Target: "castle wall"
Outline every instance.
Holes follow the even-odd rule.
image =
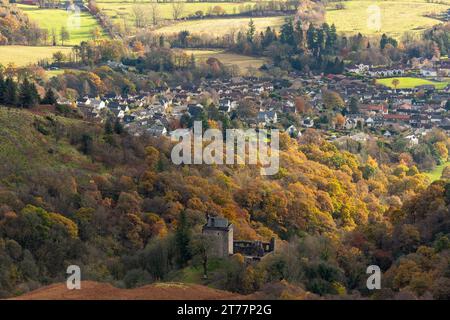
[[[203,228],[203,234],[207,236],[211,239],[211,246],[210,250],[212,255],[218,257],[226,257],[233,254],[233,228],[231,227],[227,230],[222,230],[214,228]]]

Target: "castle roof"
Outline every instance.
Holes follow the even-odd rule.
[[[229,219],[219,217],[215,217],[209,216],[206,225],[203,227],[206,229],[219,229],[228,230],[231,226],[231,225],[228,220]]]

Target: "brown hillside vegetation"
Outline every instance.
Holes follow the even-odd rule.
[[[65,283],[59,283],[44,287],[28,293],[19,297],[12,298],[18,300],[91,300],[185,300],[200,299],[204,300],[233,299],[238,299],[243,297],[241,295],[225,291],[215,289],[200,285],[193,284],[171,283],[157,283],[132,289],[122,289],[114,287],[110,284],[91,281],[82,281],[80,290],[67,290]]]

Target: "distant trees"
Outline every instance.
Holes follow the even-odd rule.
[[[135,27],[137,28],[141,28],[146,26],[146,11],[144,6],[140,5],[133,5],[131,9],[132,9],[132,14],[134,19]]]
[[[1,28],[0,37],[0,45],[7,45],[17,44],[30,45],[36,45],[45,43],[46,39],[46,33],[40,29],[38,25],[31,22],[25,13],[13,4],[9,4],[8,2],[2,1],[0,4],[0,12],[1,10],[0,23]]]
[[[24,79],[21,83],[17,83],[12,77],[8,77],[4,79],[3,75],[0,75],[0,104],[11,106],[18,106],[27,108],[36,106],[40,101],[40,97],[37,91],[37,89],[34,83],[29,81],[28,78],[24,78]]]

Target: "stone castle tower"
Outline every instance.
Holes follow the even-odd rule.
[[[207,236],[211,237],[211,250],[213,255],[217,257],[226,257],[233,254],[233,226],[228,220],[224,218],[207,216],[207,223],[203,227],[202,233]]]

